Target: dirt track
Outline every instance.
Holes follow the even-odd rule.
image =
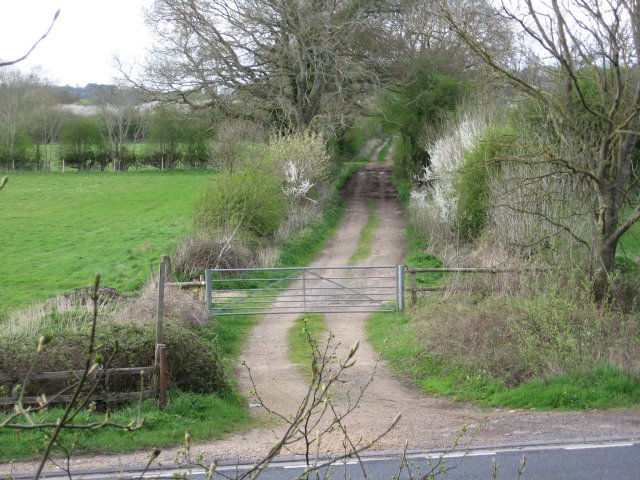
[[[374,379],[366,391],[358,409],[349,416],[346,423],[353,438],[363,437],[363,442],[383,431],[400,411],[403,416],[397,427],[378,444],[376,449],[399,450],[407,443],[411,450],[450,445],[465,425],[472,431],[479,429],[472,441],[474,445],[497,445],[586,439],[611,436],[640,436],[640,410],[568,413],[539,413],[526,411],[482,410],[467,404],[427,395],[391,374],[366,341],[364,330],[367,314],[330,314],[325,317],[329,328],[341,345],[342,354],[357,341],[361,342],[356,365],[348,372],[345,383],[335,395],[336,401],[346,400],[348,391],[357,392],[376,368]],[[390,185],[390,159],[384,167],[375,163],[375,151],[373,161],[364,172],[358,175],[348,189],[347,210],[338,231],[315,261],[314,265],[332,266],[345,265],[357,247],[360,231],[367,221],[367,201],[372,198],[376,200],[379,223],[371,254],[362,264],[400,264],[404,257],[404,221],[401,208]],[[270,408],[284,414],[292,413],[304,394],[308,380],[287,359],[286,333],[296,315],[264,316],[254,329],[245,347],[242,358],[251,368],[253,378],[262,398]],[[271,421],[270,426],[228,436],[225,440],[196,445],[194,450],[219,459],[249,459],[264,455],[277,437],[283,426]],[[124,467],[146,463],[148,452],[137,454],[76,458],[73,463],[75,469],[103,467]],[[244,368],[238,368],[240,386],[249,397],[252,387]],[[342,437],[323,439],[324,450],[340,451]],[[177,449],[166,449],[158,459],[159,463],[173,463]],[[264,409],[253,409],[254,415],[265,416]],[[0,466],[0,473],[9,470],[7,466]],[[26,463],[17,469],[28,471]],[[300,452],[290,451],[281,454],[288,455]]]

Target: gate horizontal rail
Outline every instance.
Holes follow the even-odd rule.
[[[234,315],[299,314],[308,313],[366,313],[382,311],[395,311],[403,308],[403,279],[404,267],[400,265],[381,265],[376,266],[296,267],[242,269],[210,269],[205,271],[206,297],[207,306],[212,314],[217,316]]]

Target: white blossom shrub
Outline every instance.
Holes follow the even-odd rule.
[[[430,165],[425,166],[419,177],[413,180],[415,187],[411,193],[409,207],[409,218],[412,226],[430,239],[432,243],[439,243],[451,239],[455,234],[455,221],[457,209],[457,202],[454,191],[454,179],[455,173],[461,164],[465,150],[472,148],[473,144],[478,140],[488,125],[481,115],[464,113],[459,120],[451,121],[441,137],[426,147],[430,158]]]
[[[278,172],[282,179],[282,190],[288,206],[286,218],[281,224],[276,235],[277,240],[283,241],[312,224],[320,220],[324,203],[331,197],[329,183],[332,166],[331,158],[327,150],[326,143],[322,136],[311,131],[284,136],[274,136],[269,143],[268,150],[268,155],[275,165]]]
[[[283,189],[285,196],[290,199],[310,198],[306,196],[314,185],[305,174],[305,172],[297,164],[290,160],[288,160],[284,168],[285,185]]]
[[[297,203],[301,201],[314,203],[318,200],[320,191],[329,177],[331,169],[331,159],[322,136],[314,132],[305,132],[284,136],[274,136],[269,143],[269,152],[284,180],[283,191],[287,199],[293,203]],[[316,192],[311,191],[315,188]]]

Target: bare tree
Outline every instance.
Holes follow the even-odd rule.
[[[131,138],[136,139],[139,135],[143,124],[140,120],[141,115],[137,107],[137,99],[132,90],[115,86],[105,86],[100,89],[97,96],[103,123],[103,138],[108,146],[113,172],[120,169],[126,152],[125,145]]]
[[[358,104],[385,75],[393,60],[385,34],[385,13],[393,10],[392,0],[297,0],[158,0],[147,13],[148,23],[155,28],[158,40],[146,66],[147,87],[172,94],[172,98],[188,103],[195,107],[213,107],[236,113],[242,108],[256,119],[276,123],[280,128],[304,130],[313,123],[334,126],[344,121],[351,107]]]
[[[418,58],[427,58],[430,62],[438,65],[439,71],[460,77],[475,75],[480,65],[476,56],[449,26],[445,18],[438,14],[440,7],[440,0],[404,0],[402,9],[392,16],[392,24],[390,28],[401,42],[406,62],[411,66]],[[496,13],[489,0],[457,1],[448,6],[456,12],[457,17],[464,17],[466,26],[473,31],[475,36],[483,39],[483,45],[495,56],[502,59],[508,58],[511,53],[510,31],[503,18]]]
[[[259,124],[247,120],[235,119],[228,119],[218,122],[215,128],[215,138],[211,143],[211,148],[210,163],[218,170],[232,173],[241,166],[247,155],[247,143],[252,142],[258,142],[264,140],[265,134],[263,130]]]
[[[39,83],[38,77],[33,74],[24,74],[14,69],[9,68],[0,70],[0,154],[10,166],[11,170],[16,170],[16,148],[18,141],[18,134],[19,130],[24,123],[25,111],[27,107],[25,100],[31,92],[33,92]]]
[[[23,102],[24,111],[24,122],[27,129],[36,144],[36,159],[40,162],[43,155],[49,170],[51,166],[51,151],[50,146],[59,139],[59,136],[63,118],[63,112],[58,100],[46,83],[41,79],[26,95]]]
[[[568,232],[579,242],[591,248],[597,263],[596,293],[601,296],[615,267],[615,256],[619,240],[640,217],[640,203],[638,197],[639,177],[634,162],[640,117],[640,0],[552,0],[548,3],[525,0],[521,2],[502,3],[499,13],[512,24],[521,55],[504,62],[492,55],[481,38],[474,36],[461,16],[455,14],[446,1],[442,3],[442,11],[449,26],[474,51],[499,79],[524,95],[543,112],[543,127],[552,133],[553,140],[542,146],[541,153],[556,175],[571,175],[590,186],[594,232],[591,238],[583,238],[561,219],[546,219]]]

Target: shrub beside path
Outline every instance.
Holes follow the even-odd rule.
[[[388,427],[399,412],[403,417],[396,427],[376,445],[375,449],[399,451],[407,444],[411,450],[445,447],[451,444],[466,425],[469,433],[464,437],[474,446],[490,446],[571,441],[610,437],[640,437],[640,411],[636,409],[620,411],[538,412],[515,410],[481,409],[470,404],[428,395],[393,375],[367,342],[365,330],[366,314],[326,314],[327,325],[339,344],[338,355],[343,357],[356,340],[360,342],[356,365],[348,371],[344,382],[334,394],[334,402],[346,404],[349,391],[353,397],[368,380],[375,368],[374,381],[369,385],[357,409],[345,419],[351,438],[372,439]],[[256,388],[269,408],[285,415],[294,412],[305,392],[309,379],[288,360],[286,334],[297,315],[265,316],[253,330],[241,357],[251,369]],[[372,175],[358,175],[348,193],[346,212],[337,232],[314,262],[313,266],[331,266],[346,265],[357,247],[360,231],[367,221],[369,199],[367,193],[373,190],[366,179]],[[283,430],[282,425],[265,418],[264,427],[230,435],[222,440],[197,444],[192,447],[194,456],[201,453],[207,458],[215,457],[221,460],[252,459],[265,455]],[[371,250],[371,255],[361,265],[386,265],[402,263],[404,256],[404,220],[401,206],[393,196],[376,200],[379,225]],[[116,468],[144,465],[148,459],[148,452],[130,454],[75,457],[72,461],[72,469],[79,470],[111,467]],[[379,175],[389,175],[393,151],[389,152],[385,166],[377,163],[378,148],[372,155],[367,170],[380,170]],[[323,450],[336,452],[342,450],[342,435],[323,438]],[[239,366],[237,373],[242,390],[250,398],[253,387],[244,368]],[[155,464],[174,463],[178,448],[164,449]],[[27,463],[15,465],[15,471],[29,471]],[[266,417],[264,409],[254,408],[252,414]],[[8,465],[0,465],[0,473],[11,471]],[[301,452],[295,450],[281,453],[286,456]]]

